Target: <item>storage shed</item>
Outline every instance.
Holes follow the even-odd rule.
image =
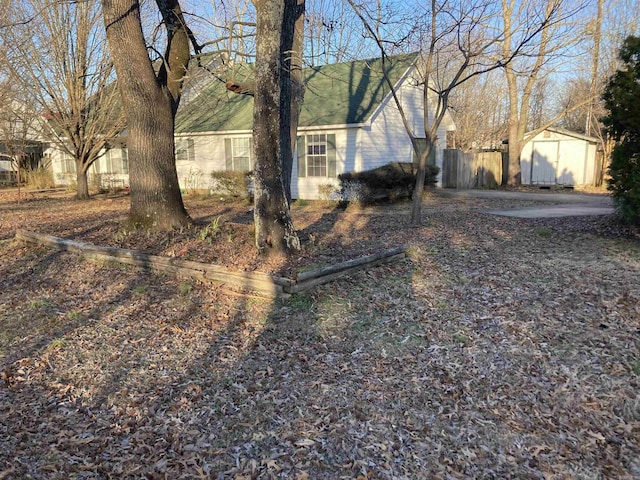
[[[534,136],[524,147],[521,154],[522,185],[561,185],[566,186],[593,185],[596,179],[599,139],[558,128],[551,127]]]

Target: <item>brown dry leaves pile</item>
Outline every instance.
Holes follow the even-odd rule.
[[[0,478],[68,479],[127,478],[327,478],[398,479],[431,478],[625,478],[640,477],[640,247],[638,236],[605,217],[530,220],[490,216],[484,210],[506,206],[505,201],[446,198],[433,193],[425,199],[425,227],[410,230],[405,206],[341,212],[313,205],[294,208],[294,222],[302,231],[303,251],[292,260],[258,258],[252,250],[248,206],[187,198],[187,208],[200,225],[190,230],[161,235],[126,230],[120,222],[126,216],[127,198],[98,199],[80,203],[55,195],[31,194],[18,205],[13,194],[0,194]],[[406,243],[412,252],[407,262],[376,268],[318,288],[312,293],[277,302],[231,295],[215,285],[204,285],[116,265],[87,263],[72,254],[21,245],[11,239],[17,227],[98,243],[141,249],[150,252],[286,274]]]

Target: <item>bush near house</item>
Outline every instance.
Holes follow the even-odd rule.
[[[342,197],[345,201],[358,201],[362,204],[370,204],[380,200],[396,201],[397,199],[411,197],[416,181],[416,170],[412,163],[393,162],[375,169],[359,172],[350,172],[337,175],[340,181]],[[438,166],[426,165],[425,185],[434,185],[439,171]],[[359,192],[354,199],[353,191]]]
[[[226,197],[243,198],[241,199],[251,200],[253,193],[253,175],[251,171],[215,171],[210,174],[212,179],[211,194],[220,195]]]
[[[25,183],[30,188],[35,190],[42,189],[53,188],[55,184],[52,171],[50,169],[42,168],[21,168],[21,181]]]

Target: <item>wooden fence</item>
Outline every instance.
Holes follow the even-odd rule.
[[[44,234],[19,230],[15,234],[16,239],[24,242],[45,245],[61,251],[72,251],[91,261],[116,262],[140,267],[150,270],[170,273],[180,277],[223,284],[236,292],[256,294],[267,297],[278,297],[306,291],[319,285],[356,272],[382,264],[403,260],[406,256],[407,247],[402,246],[337,264],[299,273],[293,279],[256,272],[235,271],[218,265],[145,254],[134,250],[97,246]]]
[[[502,178],[502,166],[503,164],[501,152],[477,152],[472,154],[453,149],[445,149],[443,159],[442,184],[444,188],[456,188],[460,189],[481,188],[495,188],[500,185]]]

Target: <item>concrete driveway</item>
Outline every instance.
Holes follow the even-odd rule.
[[[489,214],[523,218],[545,218],[596,215],[608,215],[614,213],[613,203],[610,196],[598,194],[562,193],[549,192],[543,193],[479,190],[447,190],[447,194],[455,196],[470,198],[490,198],[545,202],[553,203],[554,205],[495,210],[488,211]]]

